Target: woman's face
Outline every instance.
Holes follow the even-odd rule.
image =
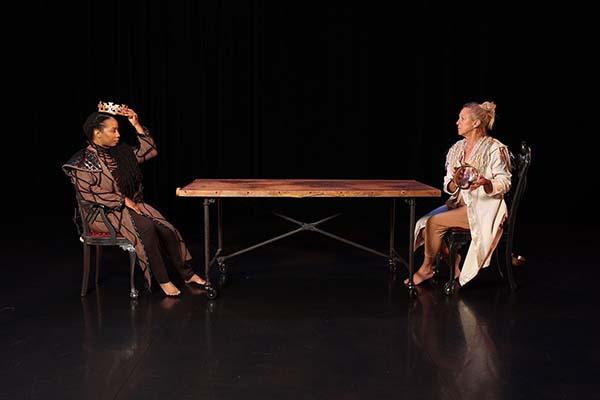
[[[118,123],[115,119],[111,117],[103,121],[101,128],[94,130],[94,143],[103,147],[112,147],[116,146],[119,142],[120,136],[118,129]]]
[[[468,108],[463,108],[459,114],[458,120],[456,122],[458,129],[458,133],[460,136],[464,136],[471,132],[475,130],[479,124],[479,121],[472,118],[472,114]]]

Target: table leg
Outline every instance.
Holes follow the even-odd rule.
[[[391,202],[390,217],[390,227],[389,250],[389,266],[390,272],[395,272],[396,268],[395,253],[395,235],[396,213],[396,200],[392,198]]]
[[[222,250],[223,246],[223,239],[222,218],[222,208],[221,199],[217,199],[217,214],[218,236],[218,251]]]
[[[409,253],[408,257],[409,277],[409,284],[408,282],[409,295],[412,296],[416,295],[416,290],[413,277],[414,273],[414,239],[415,219],[415,215],[416,201],[413,197],[407,200],[410,206],[409,243],[408,247]]]
[[[217,291],[212,286],[210,280],[210,214],[210,210],[209,208],[212,201],[211,199],[204,199],[204,253],[205,269],[205,273],[207,296],[210,299],[214,299],[217,295]]]

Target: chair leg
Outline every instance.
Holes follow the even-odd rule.
[[[87,295],[89,279],[90,265],[90,246],[84,243],[83,246],[83,273],[81,293],[81,298]]]
[[[139,292],[138,291],[135,287],[135,271],[136,255],[135,251],[129,251],[130,265],[130,298],[134,299],[138,297],[139,296]]]
[[[512,242],[509,240],[506,244],[505,262],[507,278],[508,278],[509,286],[511,291],[515,291],[517,289],[517,285],[513,275],[512,258]]]
[[[96,245],[95,269],[95,283],[97,287],[99,280],[99,274],[101,262],[102,252],[102,246]]]
[[[453,295],[455,288],[455,270],[454,272],[456,261],[457,253],[460,247],[452,239],[448,246],[450,263],[449,270],[449,279],[444,286],[444,293],[447,295]]]

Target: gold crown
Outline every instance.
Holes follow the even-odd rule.
[[[103,112],[115,115],[125,115],[124,112],[128,107],[126,105],[122,104],[118,104],[111,102],[107,102],[99,101],[98,106],[98,110],[99,112]]]

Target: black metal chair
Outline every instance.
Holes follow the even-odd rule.
[[[509,207],[509,217],[505,224],[502,236],[499,245],[504,245],[505,255],[504,263],[506,276],[511,290],[516,290],[517,284],[514,279],[512,266],[513,262],[512,254],[515,228],[519,205],[527,185],[527,177],[528,171],[531,161],[531,149],[524,140],[522,141],[520,151],[517,155],[511,154],[513,173],[513,185],[511,190],[505,197]],[[471,238],[470,231],[457,228],[448,231],[444,238],[449,250],[450,277],[444,286],[444,293],[448,295],[453,294],[456,286],[454,274],[454,267],[457,255],[461,248],[470,242]],[[504,278],[498,254],[499,248],[495,249],[495,260],[501,277]]]
[[[137,257],[133,245],[124,237],[117,232],[106,216],[105,209],[103,205],[83,200],[77,192],[77,206],[73,220],[77,228],[79,234],[80,240],[83,244],[83,275],[81,293],[82,298],[87,295],[88,289],[91,259],[92,255],[91,248],[95,246],[95,284],[98,285],[102,253],[102,247],[107,246],[118,246],[122,249],[128,252],[130,264],[130,290],[129,297],[133,299],[138,297],[139,293],[135,286],[135,265]],[[98,217],[104,223],[109,232],[97,232],[92,230],[90,226],[92,222],[97,221]]]

